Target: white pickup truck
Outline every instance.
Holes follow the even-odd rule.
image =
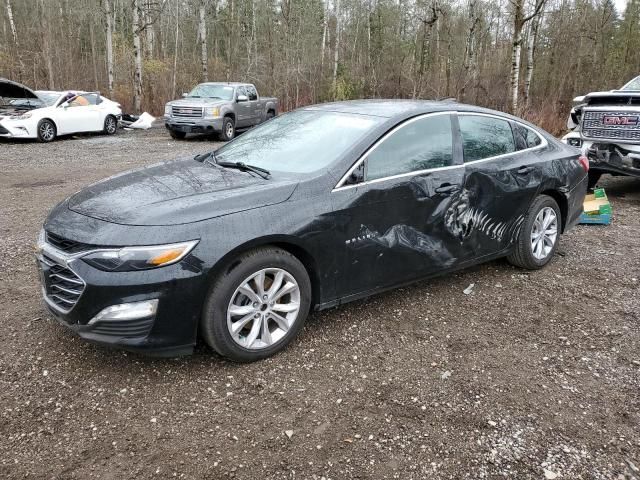
[[[584,154],[589,158],[590,165],[589,178],[589,187],[594,187],[604,172],[614,175],[628,175],[640,177],[640,75],[618,90],[590,93],[584,96],[576,97],[567,124],[571,132],[563,137],[564,142],[582,149]]]

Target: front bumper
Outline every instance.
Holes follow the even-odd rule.
[[[36,134],[35,130],[25,123],[21,121],[5,121],[0,123],[0,137],[7,138],[35,138]]]
[[[156,269],[134,272],[105,272],[88,265],[76,255],[64,253],[48,244],[43,244],[36,255],[45,303],[48,309],[58,322],[84,339],[93,343],[152,354],[172,356],[192,353],[195,344],[197,331],[206,285],[203,275],[191,253],[179,263]],[[158,299],[156,314],[132,320],[91,320],[108,306]]]
[[[621,145],[604,143],[594,143],[585,146],[585,153],[589,160],[591,170],[603,173],[611,173],[619,175],[626,175],[640,177],[640,152],[635,152],[628,149]]]
[[[201,134],[212,133],[218,133],[222,132],[223,124],[223,118],[207,119],[178,119],[171,117],[165,118],[165,127],[170,130],[186,133],[197,133]]]

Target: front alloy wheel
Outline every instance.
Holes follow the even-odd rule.
[[[108,135],[112,135],[116,133],[117,131],[117,119],[113,116],[112,115],[108,115],[105,119],[104,128],[104,132]]]
[[[56,136],[56,128],[52,121],[48,120],[49,119],[45,119],[40,121],[37,128],[37,132],[38,140],[45,143],[50,142],[54,140]]]
[[[227,310],[227,326],[233,340],[241,346],[248,349],[261,349],[269,347],[280,341],[287,333],[298,318],[300,307],[300,288],[294,277],[285,270],[278,268],[267,268],[259,271],[249,276],[238,286],[233,294]]]
[[[213,282],[205,303],[200,325],[200,335],[210,347],[223,356],[238,362],[250,362],[268,357],[285,348],[303,327],[311,305],[311,282],[306,268],[294,255],[278,247],[266,246],[242,254],[236,258],[229,260],[229,263]]]

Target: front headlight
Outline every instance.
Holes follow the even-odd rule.
[[[165,107],[165,114],[166,116],[170,116],[171,114],[171,106],[168,104],[166,104]]]
[[[151,269],[170,265],[180,261],[197,245],[198,240],[188,242],[164,245],[136,247],[126,247],[118,249],[113,249],[97,250],[82,257],[82,260],[98,269],[109,271],[134,271]]]
[[[33,114],[28,112],[21,115],[10,117],[11,119],[16,120],[24,120],[30,118],[32,115]]]
[[[219,107],[216,107],[212,108],[208,108],[204,111],[206,111],[206,116],[210,118],[216,118],[220,116],[220,111]]]

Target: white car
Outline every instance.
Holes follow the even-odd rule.
[[[37,139],[42,142],[51,142],[58,136],[84,132],[103,132],[109,135],[116,133],[122,112],[119,104],[107,99],[96,92],[70,91],[33,91],[21,84],[0,78],[0,137],[11,138]]]

